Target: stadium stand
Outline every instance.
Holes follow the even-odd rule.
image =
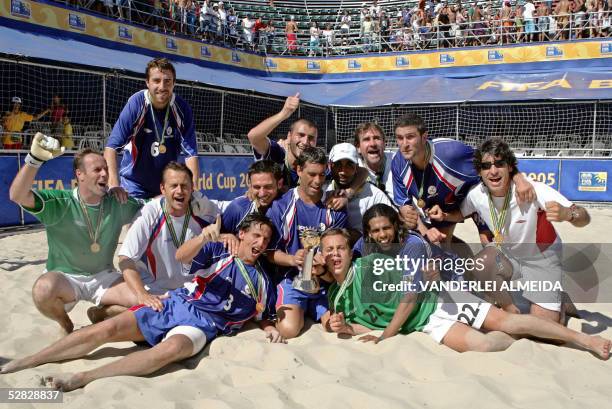
[[[80,7],[88,7],[99,13],[179,36],[200,38],[204,41],[269,54],[325,55],[356,54],[531,42],[606,37],[612,35],[612,13],[610,2],[595,0],[578,0],[571,3],[567,25],[559,24],[566,12],[558,7],[559,0],[540,2],[532,9],[523,1],[490,0],[463,4],[459,1],[426,0],[414,1],[382,0],[375,5],[373,1],[304,1],[292,0],[271,2],[263,0],[235,0],[198,2],[187,0],[181,8],[176,1],[156,1],[154,6],[144,0],[129,0],[126,7],[103,6],[101,2],[80,2]],[[285,30],[292,16],[297,26],[297,44],[295,49],[288,46]],[[346,24],[348,33],[343,33],[345,11],[351,22]],[[69,5],[75,2],[58,1]]]

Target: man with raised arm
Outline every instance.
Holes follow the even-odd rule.
[[[132,353],[116,361],[87,371],[61,376],[45,378],[48,386],[59,390],[68,391],[80,388],[97,379],[116,376],[146,376],[171,363],[185,359],[196,354],[217,336],[234,334],[250,319],[257,320],[270,342],[284,342],[282,337],[271,322],[274,316],[275,291],[266,274],[262,272],[257,263],[258,258],[265,250],[273,232],[273,226],[265,216],[251,213],[241,224],[239,235],[239,247],[236,257],[229,254],[222,243],[213,241],[219,236],[220,228],[209,235],[201,235],[185,243],[176,254],[181,263],[191,263],[195,279],[185,287],[173,291],[162,302],[161,312],[141,304],[108,320],[84,328],[71,334],[38,352],[27,357],[10,361],[0,368],[0,373],[14,372],[48,363],[79,358],[108,342],[129,341],[146,341],[153,348]]]
[[[107,194],[109,173],[106,162],[101,154],[90,149],[85,149],[75,155],[73,165],[74,172],[78,186],[72,190],[31,190],[32,184],[39,168],[46,162],[62,154],[64,150],[56,139],[37,133],[33,140],[30,152],[25,159],[25,163],[15,178],[10,188],[10,199],[37,218],[46,228],[48,247],[48,257],[44,273],[38,278],[32,289],[32,297],[37,308],[42,314],[58,323],[67,334],[75,327],[67,313],[73,308],[77,301],[84,300],[97,304],[115,303],[106,293],[112,284],[122,277],[113,267],[113,257],[123,225],[129,223],[142,205],[142,201],[131,199],[122,204],[112,195]]]
[[[199,175],[199,166],[197,154],[197,147],[192,110],[188,103],[173,92],[176,79],[175,67],[166,58],[157,58],[148,62],[146,70],[146,90],[139,91],[130,97],[113,128],[103,155],[109,166],[109,185],[112,190],[118,190],[125,197],[125,191],[134,197],[151,198],[160,194],[160,186],[162,171],[167,164],[178,159],[181,154],[187,157],[185,163],[194,176],[194,185],[197,189],[197,179]],[[123,151],[123,155],[120,166],[117,161],[117,153]]]

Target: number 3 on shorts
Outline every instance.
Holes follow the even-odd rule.
[[[475,320],[478,315],[480,308],[480,303],[474,308],[473,304],[463,304],[462,309],[461,307],[462,312],[457,317],[458,321],[466,324],[472,327]]]

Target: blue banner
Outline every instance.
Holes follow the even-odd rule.
[[[252,156],[199,156],[200,172],[197,189],[211,199],[224,200],[231,200],[245,193],[247,186],[247,170],[253,160]],[[9,188],[19,169],[18,164],[20,160],[22,167],[24,155],[14,154],[0,155],[0,226],[13,226],[38,222],[36,218],[25,211],[22,221],[21,208],[9,200]],[[32,189],[71,189],[77,184],[72,169],[73,155],[64,155],[46,163],[40,168],[32,185]]]
[[[519,170],[526,176],[534,180],[548,185],[556,190],[559,188],[559,176],[561,160],[559,159],[531,159],[519,158],[518,165]]]
[[[563,160],[561,168],[561,179],[560,192],[569,199],[575,201],[583,201],[608,202],[612,201],[612,192],[608,189],[607,184],[609,176],[612,172],[612,160],[592,160],[580,159],[578,160]]]
[[[16,155],[0,155],[0,226],[12,226],[20,224],[21,218],[21,211],[19,207],[9,200],[9,188],[14,178],[18,171],[18,160]]]

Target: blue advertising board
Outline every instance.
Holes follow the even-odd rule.
[[[612,160],[563,160],[561,168],[561,181],[560,192],[570,200],[579,201],[609,202],[612,201],[612,192],[608,189],[607,182],[610,174],[612,174]]]
[[[558,190],[559,184],[559,176],[561,161],[560,159],[531,159],[519,158],[518,165],[519,170],[528,177],[539,182],[544,183],[552,187],[556,190]]]
[[[9,188],[11,183],[18,171],[18,161],[16,155],[0,155],[0,226],[11,226],[21,224],[21,211],[19,207],[9,200]]]
[[[253,160],[252,156],[199,156],[200,172],[197,189],[211,199],[224,200],[231,200],[245,193],[247,185],[247,170]],[[0,156],[0,226],[12,226],[38,222],[35,217],[26,212],[22,221],[21,208],[9,200],[9,187],[23,162],[24,154],[9,154]],[[46,163],[40,168],[32,185],[32,189],[72,189],[76,184],[72,169],[73,155],[64,155]]]

